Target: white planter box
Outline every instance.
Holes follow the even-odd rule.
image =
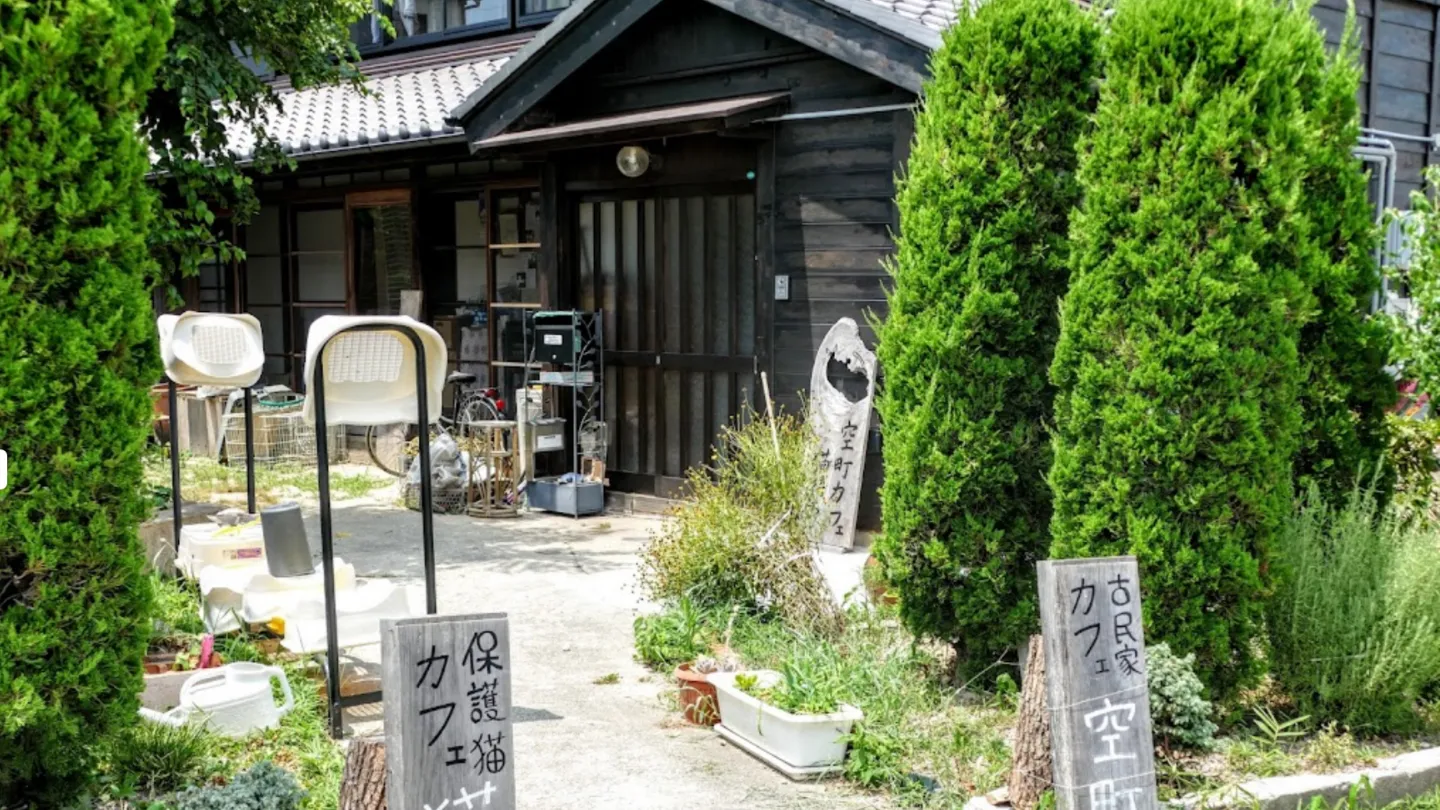
[[[722,725],[735,735],[768,753],[793,768],[825,768],[839,765],[844,759],[846,747],[845,736],[849,734],[853,724],[864,717],[858,708],[842,704],[837,711],[822,715],[799,715],[780,710],[741,691],[735,684],[737,674],[756,675],[760,687],[770,687],[779,682],[780,674],[774,671],[760,670],[747,673],[713,673],[707,676],[716,689]]]

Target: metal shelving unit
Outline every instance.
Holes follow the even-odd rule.
[[[531,506],[577,517],[603,511],[605,480],[605,461],[608,451],[608,426],[604,414],[604,359],[603,312],[537,311],[525,319],[524,348],[526,359],[526,385],[568,390],[571,468],[566,475],[533,480],[527,489]]]

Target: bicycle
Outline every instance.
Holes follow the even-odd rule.
[[[455,392],[451,409],[452,416],[439,415],[431,427],[431,442],[441,434],[450,435],[457,428],[473,422],[502,419],[505,403],[494,388],[470,389],[465,387],[476,382],[476,375],[455,371],[447,377],[446,384],[453,386]],[[414,423],[397,423],[390,425],[371,426],[367,429],[365,439],[367,453],[375,466],[392,476],[399,477],[405,473],[407,461],[411,454],[407,451],[411,442],[418,437],[418,431]]]

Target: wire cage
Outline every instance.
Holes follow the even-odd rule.
[[[463,487],[442,489],[432,487],[432,512],[436,514],[462,514],[466,512],[468,497],[467,490]],[[402,490],[403,501],[407,509],[415,511],[420,511],[420,485],[407,480],[404,484]]]
[[[279,401],[259,399],[254,410],[254,459],[257,467],[285,465],[317,466],[317,452],[314,426],[306,423],[303,417],[303,398],[296,395],[293,399]],[[244,467],[245,427],[242,413],[230,413],[225,416],[224,425],[226,455],[232,464]],[[328,451],[331,464],[348,460],[345,426],[332,424],[328,429],[329,436]]]

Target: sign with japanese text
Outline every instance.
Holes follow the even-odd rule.
[[[1051,719],[1053,779],[1058,810],[1154,810],[1158,807],[1137,562],[1131,557],[1042,561],[1037,566],[1046,669],[1047,699]]]
[[[389,810],[512,810],[516,807],[512,731],[511,664],[508,639],[508,621],[505,613],[456,616],[436,616],[382,622],[382,658]]]
[[[820,464],[826,481],[822,497],[826,528],[821,538],[823,543],[846,549],[853,548],[856,518],[861,494],[877,368],[876,356],[862,343],[856,323],[852,319],[842,318],[830,329],[818,350],[812,370],[810,394],[811,420],[820,442]],[[842,362],[851,373],[864,375],[864,396],[853,400],[829,381],[829,366],[832,361]]]

